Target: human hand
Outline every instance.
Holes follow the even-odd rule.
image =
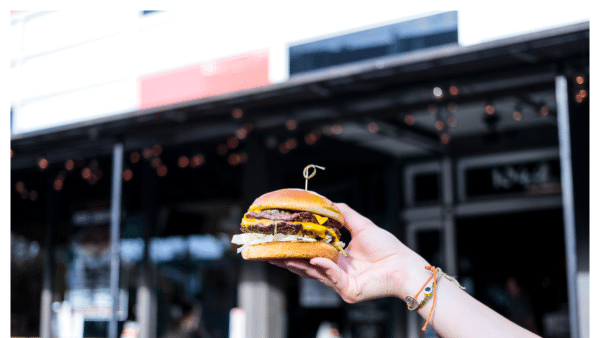
[[[408,286],[408,276],[415,273],[422,273],[423,266],[428,265],[426,261],[403,244],[392,234],[378,226],[343,203],[336,203],[345,220],[352,237],[350,242],[346,249],[347,256],[340,255],[337,264],[328,259],[320,257],[313,258],[309,261],[299,259],[269,260],[272,264],[286,268],[302,277],[316,279],[333,289],[348,303],[353,303],[365,300],[390,296],[396,296],[403,299],[412,288]]]

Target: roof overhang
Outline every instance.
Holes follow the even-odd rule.
[[[338,138],[343,141],[358,143],[399,157],[437,154],[444,151],[434,126],[436,117],[426,113],[430,104],[445,105],[452,101],[468,111],[470,106],[473,114],[481,112],[481,103],[494,97],[508,109],[518,103],[537,109],[544,104],[551,105],[555,75],[569,72],[574,61],[576,70],[589,68],[589,21],[578,24],[470,46],[444,46],[351,64],[294,76],[287,81],[257,88],[155,108],[130,112],[34,132],[12,135],[11,146],[15,153],[11,164],[13,169],[35,166],[35,159],[42,154],[50,161],[60,161],[77,156],[91,156],[110,153],[113,142],[122,141],[126,148],[137,148],[160,142],[166,145],[217,139],[232,136],[242,123],[231,117],[231,111],[236,108],[244,109],[244,120],[251,120],[256,130],[265,131],[283,127],[287,119],[295,119],[300,123],[322,124],[342,122],[352,132]],[[460,88],[460,95],[435,99],[431,90],[437,86],[445,88],[453,84]],[[402,120],[408,113],[418,120],[412,125],[389,123],[390,119]],[[382,133],[367,132],[364,126],[368,121],[377,121]],[[480,133],[484,125],[474,124],[472,130],[462,129],[463,135]],[[544,124],[556,123],[550,118],[536,122]],[[404,145],[389,146],[390,142],[399,142]]]

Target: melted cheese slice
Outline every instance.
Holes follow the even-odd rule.
[[[250,208],[248,208],[250,209],[247,211],[252,212],[260,213],[262,211],[259,207],[255,206]]]
[[[313,214],[317,220],[320,225],[321,223],[321,225],[325,223],[328,219],[328,217],[321,216],[316,214]]]
[[[336,234],[330,228],[321,225],[329,218],[315,215],[320,224],[309,222],[290,222],[293,223],[298,223],[302,225],[302,229],[304,230],[313,232],[318,237],[324,238],[328,235],[332,237],[332,242],[339,242],[340,240]],[[241,223],[242,226],[247,227],[250,225],[259,224],[270,225],[276,222],[275,221],[263,219],[249,219],[244,216]],[[301,235],[300,231],[297,235]],[[308,235],[304,236],[313,237]]]

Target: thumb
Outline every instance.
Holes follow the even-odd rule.
[[[337,206],[345,220],[347,228],[353,236],[358,233],[372,226],[376,226],[372,221],[357,212],[344,203],[333,203]]]

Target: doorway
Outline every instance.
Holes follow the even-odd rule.
[[[549,210],[456,218],[457,263],[459,279],[474,297],[504,316],[529,330],[546,337],[568,337],[568,315],[566,266],[562,209]]]

